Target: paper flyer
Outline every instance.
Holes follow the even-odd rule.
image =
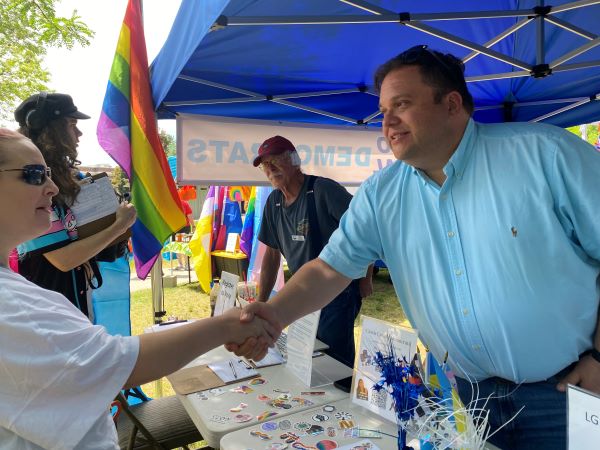
[[[314,346],[320,315],[320,310],[302,317],[290,325],[287,334],[287,357],[286,368],[302,381],[306,386],[315,387],[331,384],[333,381],[317,371],[313,367],[313,356]],[[312,345],[307,345],[307,343],[312,343]]]

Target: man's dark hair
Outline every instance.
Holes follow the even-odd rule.
[[[463,104],[468,113],[472,115],[474,108],[473,99],[467,88],[464,76],[464,65],[461,60],[451,54],[446,54],[430,49],[425,45],[418,45],[399,54],[380,66],[375,72],[374,81],[376,91],[379,95],[384,78],[391,72],[397,69],[408,66],[418,66],[424,82],[435,90],[434,101],[439,104],[443,96],[453,91],[457,91],[461,95]]]

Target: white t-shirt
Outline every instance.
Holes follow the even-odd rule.
[[[118,449],[116,432],[108,407],[131,373],[136,362],[139,348],[139,338],[109,335],[103,327],[94,325],[61,294],[41,288],[8,269],[0,267],[0,449]]]

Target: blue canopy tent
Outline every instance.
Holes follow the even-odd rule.
[[[381,118],[372,82],[373,74],[378,66],[401,51],[417,44],[426,44],[431,48],[454,54],[465,61],[467,79],[476,104],[475,119],[482,122],[517,121],[536,121],[552,123],[563,127],[600,120],[600,37],[596,34],[600,21],[600,1],[555,1],[545,6],[543,0],[421,1],[382,0],[183,0],[167,41],[152,66],[153,95],[159,118],[175,118],[179,113],[355,126],[380,126]]]

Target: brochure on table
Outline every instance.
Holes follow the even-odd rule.
[[[220,284],[220,290],[216,300],[214,314],[215,317],[221,315],[230,308],[234,307],[237,294],[237,285],[239,281],[239,276],[224,271],[221,273]]]
[[[600,396],[578,387],[572,385],[568,385],[567,398],[568,396],[568,449],[572,450],[592,448],[589,443],[600,442]]]
[[[377,392],[372,388],[381,378],[374,361],[376,352],[379,351],[386,355],[390,354],[390,343],[393,347],[394,353],[400,359],[399,364],[404,359],[410,363],[415,355],[418,336],[414,329],[399,326],[366,316],[361,316],[361,333],[360,344],[355,363],[351,395],[353,403],[366,408],[378,415],[391,421],[396,422],[395,412],[392,403],[392,398],[384,388]]]
[[[316,311],[301,318],[290,325],[287,334],[287,357],[286,368],[298,378],[307,386],[312,388],[331,384],[333,381],[319,372],[313,366],[313,356],[314,346],[320,315],[320,311]],[[310,343],[313,345],[306,345]]]

